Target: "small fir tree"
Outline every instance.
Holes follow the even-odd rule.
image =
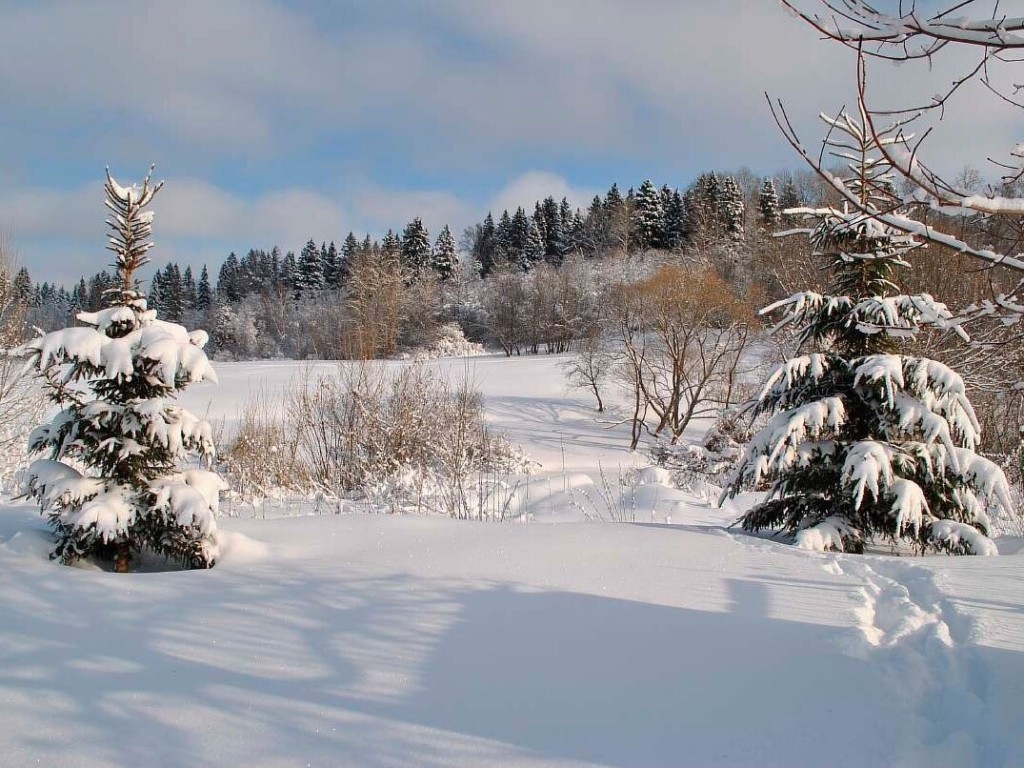
[[[758,202],[762,227],[769,231],[777,228],[781,221],[781,212],[778,195],[772,177],[765,177],[759,195]]]
[[[229,303],[239,301],[242,297],[240,282],[240,265],[236,254],[231,252],[221,266],[218,277],[217,291],[222,301]]]
[[[518,262],[518,255],[515,249],[512,219],[507,210],[504,210],[496,226],[494,242],[495,246],[495,256],[498,263],[503,264],[507,262]]]
[[[107,173],[106,205],[111,212],[108,249],[115,254],[119,283],[107,293],[108,308],[77,315],[86,327],[65,328],[39,337],[19,348],[40,374],[58,413],[30,435],[29,450],[46,457],[35,460],[23,475],[25,494],[37,500],[58,536],[54,557],[66,562],[89,556],[114,560],[116,571],[127,571],[131,556],[149,549],[192,567],[211,567],[219,556],[216,514],[219,492],[227,487],[215,473],[203,469],[178,469],[191,455],[211,461],[214,451],[210,425],[172,402],[175,393],[192,382],[217,378],[202,349],[208,334],[158,320],[139,291],[134,274],[148,259],[153,213],[145,209],[163,184],[151,184],[151,170],[140,186],[122,187]]]
[[[742,242],[744,238],[744,220],[745,208],[742,191],[733,177],[727,176],[722,180],[719,198],[719,217],[727,237],[734,242]]]
[[[438,236],[431,262],[431,266],[441,280],[446,281],[453,276],[458,265],[458,258],[455,240],[448,225],[444,225]]]
[[[21,266],[16,274],[12,284],[12,291],[17,300],[24,305],[30,305],[33,300],[33,283],[29,273],[26,267]]]
[[[636,247],[641,250],[662,247],[664,239],[665,219],[665,214],[662,203],[662,196],[650,180],[645,180],[640,186],[637,192],[631,214]]]
[[[296,297],[323,289],[324,284],[324,265],[321,257],[321,253],[311,238],[300,252],[297,264],[297,273],[294,277]]]
[[[532,216],[528,221],[525,241],[521,253],[521,266],[524,271],[531,271],[544,258],[544,240],[536,221]]]
[[[429,266],[431,258],[431,247],[429,234],[420,217],[416,217],[405,228],[401,242],[401,255],[403,267],[413,278],[421,276]]]
[[[689,233],[689,222],[685,201],[678,189],[672,191],[665,209],[665,247],[671,250],[680,250],[686,243]]]
[[[961,554],[995,554],[995,546],[987,537],[992,511],[1009,513],[1012,508],[1005,476],[998,466],[974,452],[981,435],[961,377],[940,362],[899,353],[902,341],[914,335],[921,324],[950,325],[951,314],[928,295],[901,295],[894,279],[909,266],[904,256],[918,245],[912,238],[887,228],[869,214],[883,198],[888,169],[864,125],[843,113],[831,125],[829,144],[850,164],[851,178],[844,182],[863,204],[859,212],[828,208],[803,212],[820,220],[810,237],[815,252],[831,262],[833,295],[801,292],[763,310],[784,312],[780,326],[794,326],[804,354],[786,361],[770,375],[756,401],[753,414],[774,414],[766,426],[753,438],[725,491],[730,497],[744,488],[768,487],[768,497],[743,516],[741,525],[747,530],[784,529],[803,548],[860,552],[870,538],[880,537]]]
[[[472,256],[475,264],[478,264],[481,277],[488,277],[498,262],[496,238],[497,234],[492,212],[488,212],[473,241]]]
[[[182,275],[182,284],[183,308],[187,311],[194,311],[197,307],[197,286],[192,271],[191,266],[187,266]]]
[[[207,266],[205,264],[201,271],[199,280],[197,285],[196,300],[196,309],[203,312],[209,309],[213,303],[213,298]]]

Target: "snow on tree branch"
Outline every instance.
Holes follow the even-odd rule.
[[[823,1],[824,13],[810,13],[800,9],[792,0],[781,0],[784,7],[819,31],[826,38],[854,47],[874,42],[873,54],[883,58],[905,60],[930,56],[950,43],[1001,49],[1024,48],[1024,17],[1008,17],[999,15],[997,9],[987,18],[972,18],[952,15],[974,4],[973,0],[958,3],[930,15],[924,15],[913,2],[908,11],[897,15],[886,14],[863,0]]]

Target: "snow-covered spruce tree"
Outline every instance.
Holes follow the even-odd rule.
[[[454,274],[458,266],[458,258],[455,240],[448,225],[444,225],[438,236],[431,261],[431,267],[442,281],[450,279]]]
[[[759,194],[758,203],[762,225],[767,229],[771,230],[779,226],[781,222],[781,213],[778,196],[773,179],[767,176],[764,180]]]
[[[665,225],[665,214],[660,194],[649,179],[641,184],[638,190],[632,212],[634,235],[637,246],[641,251],[650,248],[661,247],[665,239],[664,235]]]
[[[191,455],[210,460],[215,452],[209,424],[173,403],[174,394],[192,382],[217,378],[203,351],[208,334],[159,320],[138,289],[135,272],[148,261],[153,213],[145,210],[163,184],[151,184],[152,168],[140,186],[123,187],[107,172],[106,197],[111,232],[107,248],[114,253],[121,284],[107,293],[107,308],[77,315],[85,327],[66,328],[36,338],[18,349],[41,375],[53,403],[60,409],[50,422],[36,428],[29,438],[29,450],[46,457],[35,460],[22,476],[25,494],[37,500],[59,537],[54,556],[67,563],[86,556],[113,560],[116,571],[127,572],[132,555],[149,549],[192,567],[211,567],[219,555],[216,516],[219,491],[227,487],[215,473],[197,468],[179,469]]]
[[[544,253],[544,240],[535,218],[530,217],[527,224],[526,235],[521,254],[520,266],[525,271],[529,271],[535,267],[543,259]]]
[[[745,206],[741,189],[735,179],[730,176],[725,176],[722,182],[719,200],[719,216],[723,224],[725,232],[732,242],[742,242],[744,238],[744,222]]]
[[[401,255],[403,266],[411,276],[415,278],[421,276],[430,267],[431,251],[431,245],[428,231],[424,226],[420,217],[416,217],[406,227],[403,233],[400,246]]]
[[[768,487],[768,497],[741,517],[746,530],[783,529],[803,548],[860,552],[868,539],[907,540],[918,546],[960,554],[996,554],[995,546],[987,536],[991,513],[1010,513],[1011,503],[1006,479],[998,466],[974,452],[980,438],[978,423],[959,374],[937,361],[900,354],[901,344],[923,324],[950,325],[950,311],[927,294],[902,295],[895,281],[908,264],[904,257],[919,244],[882,224],[869,213],[881,206],[891,209],[888,166],[878,156],[875,141],[862,123],[843,113],[836,120],[825,118],[832,130],[828,141],[837,156],[847,160],[853,177],[843,182],[862,201],[859,209],[799,209],[785,213],[815,217],[819,223],[809,234],[816,253],[831,261],[833,294],[798,293],[763,310],[784,312],[779,327],[795,327],[800,348],[808,352],[783,363],[770,375],[754,405],[753,414],[775,414],[752,440],[722,496],[733,496],[742,489]]]

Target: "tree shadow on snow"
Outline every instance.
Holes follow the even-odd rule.
[[[228,571],[125,578],[107,574],[68,574],[50,567],[15,573],[0,594],[0,714],[14,726],[0,731],[14,736],[0,750],[14,765],[41,757],[43,762],[125,765],[292,764],[384,766],[563,761],[635,766],[881,764],[891,758],[903,727],[898,700],[886,699],[883,672],[839,647],[836,628],[775,618],[776,586],[766,580],[727,579],[728,598],[717,613],[577,593],[529,590],[507,584],[432,580],[391,573],[375,577],[327,561],[317,566],[264,565],[249,572]],[[868,724],[875,732],[866,740],[859,724]],[[878,706],[865,714],[865,701]]]

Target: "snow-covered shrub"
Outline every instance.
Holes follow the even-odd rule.
[[[642,471],[634,467],[618,467],[614,478],[599,461],[599,475],[591,487],[569,488],[570,503],[585,519],[624,523],[636,523],[638,507],[636,490],[638,486],[660,482],[663,478],[651,475],[652,467]],[[665,470],[655,469],[655,474]]]
[[[863,213],[826,209],[805,212],[820,221],[810,235],[816,252],[831,259],[833,294],[800,292],[763,310],[784,312],[780,327],[795,326],[800,345],[812,349],[779,365],[762,388],[752,413],[772,415],[767,425],[753,437],[727,488],[728,495],[767,484],[769,496],[741,518],[745,530],[783,528],[802,546],[822,549],[857,550],[872,537],[911,541],[918,546],[959,553],[992,554],[996,551],[986,536],[993,518],[1013,510],[1006,478],[999,466],[975,452],[981,432],[961,377],[946,365],[930,359],[900,354],[901,343],[926,323],[940,327],[951,325],[950,312],[928,294],[901,295],[895,282],[899,271],[909,266],[904,257],[918,243]],[[867,206],[892,204],[884,162],[876,157],[872,135],[846,114],[830,122],[844,143],[836,145],[846,157],[851,144],[861,150],[849,188]]]
[[[285,429],[294,435],[295,459],[300,470],[295,476],[308,477],[311,489],[339,496],[363,495],[379,506],[391,509],[416,509],[463,517],[479,517],[477,510],[494,507],[482,489],[494,478],[524,471],[530,466],[522,452],[486,428],[479,391],[466,380],[455,384],[424,363],[415,363],[391,373],[386,367],[367,364],[340,365],[337,375],[296,382],[286,393]]]
[[[672,472],[673,484],[680,488],[693,490],[700,486],[712,485],[721,486],[736,468],[743,455],[744,444],[750,440],[751,434],[749,424],[740,417],[736,409],[727,409],[708,430],[699,444],[672,444],[665,440],[655,441],[649,449],[648,454],[655,465],[666,468]]]
[[[418,360],[426,360],[450,357],[468,357],[484,354],[485,350],[482,344],[477,343],[467,340],[462,329],[458,323],[447,323],[437,327],[434,332],[434,338],[430,343],[414,352],[413,357]]]
[[[131,556],[148,549],[192,567],[211,567],[218,557],[217,512],[219,492],[226,486],[215,473],[182,465],[192,456],[211,459],[214,449],[210,425],[173,402],[174,394],[191,383],[217,378],[202,349],[208,334],[159,320],[138,291],[133,274],[146,261],[153,214],[145,209],[163,184],[151,185],[148,174],[141,186],[121,187],[108,173],[106,187],[110,234],[108,248],[115,253],[122,285],[109,294],[110,308],[77,315],[85,327],[66,328],[33,339],[17,349],[42,376],[51,402],[60,409],[50,422],[37,427],[29,437],[29,450],[42,455],[23,474],[24,493],[36,499],[59,536],[54,556],[65,562],[88,556],[112,558],[118,571],[127,571]]]
[[[226,448],[221,452],[220,463],[231,489],[246,503],[253,504],[285,492],[303,492],[311,488],[307,470],[298,459],[296,431],[290,429],[269,392],[259,391],[248,398],[239,410],[232,436]]]

